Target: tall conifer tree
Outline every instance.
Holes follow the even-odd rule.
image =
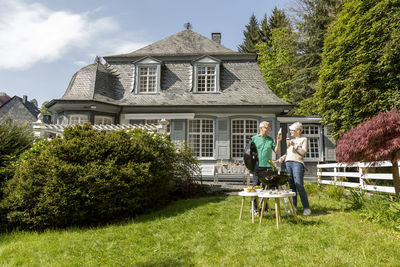
[[[239,52],[251,53],[255,53],[257,52],[256,48],[256,44],[260,42],[261,41],[261,37],[259,24],[256,17],[253,12],[250,18],[249,24],[245,26],[246,28],[247,29],[243,31],[244,36],[244,40],[242,44],[238,47]]]

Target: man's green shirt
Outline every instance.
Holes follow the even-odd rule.
[[[259,167],[272,167],[268,162],[268,160],[272,160],[272,151],[275,149],[276,145],[273,139],[269,136],[262,137],[260,134],[253,136],[251,139],[255,144],[257,148],[259,163]]]

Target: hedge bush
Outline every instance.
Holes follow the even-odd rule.
[[[13,178],[9,180],[5,189],[5,197],[1,205],[7,212],[7,218],[10,226],[25,229],[39,229],[70,226],[75,225],[92,225],[132,216],[150,209],[157,208],[164,205],[179,193],[183,196],[188,193],[186,187],[201,188],[190,179],[192,173],[198,171],[198,165],[194,156],[186,148],[177,149],[166,136],[148,132],[138,129],[128,132],[124,131],[106,132],[93,130],[89,125],[69,127],[64,132],[64,138],[57,138],[47,143],[40,143],[20,157],[19,165]]]
[[[14,161],[18,159],[19,155],[31,146],[34,140],[33,134],[28,125],[20,125],[11,121],[10,119],[0,119],[0,185],[1,186],[3,182],[12,177],[14,173],[14,170],[12,164]]]

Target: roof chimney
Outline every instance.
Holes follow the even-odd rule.
[[[25,95],[23,95],[23,102],[22,100],[23,104],[26,104],[27,100],[27,96]]]
[[[219,44],[221,44],[221,33],[212,33],[211,36],[212,36],[212,40]]]

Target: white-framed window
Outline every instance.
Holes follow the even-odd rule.
[[[138,92],[141,93],[153,93],[157,92],[157,67],[155,66],[142,66],[140,67],[139,68],[139,85]]]
[[[202,158],[212,158],[214,155],[214,119],[194,119],[192,120],[188,120],[188,145],[194,152],[197,157]]]
[[[113,124],[113,117],[107,116],[97,116],[96,114],[94,122],[95,125],[106,125]]]
[[[73,114],[75,115],[70,115],[69,119],[69,123],[70,125],[81,124],[87,123],[89,121],[88,119],[88,115],[78,114]]]
[[[312,161],[319,160],[320,158],[321,147],[320,146],[320,126],[318,125],[303,125],[303,129],[302,136],[307,137],[308,143],[308,150],[306,155],[304,159],[307,160]]]
[[[161,61],[151,57],[146,57],[134,62],[135,66],[135,83],[134,90],[136,94],[152,94],[159,93],[160,89],[161,73]]]
[[[245,147],[250,140],[252,136],[256,135],[258,130],[258,121],[255,119],[233,119],[231,122],[231,148],[232,158],[243,158],[243,151]]]
[[[197,81],[196,79],[197,85],[197,92],[216,92],[216,67],[214,66],[198,66],[197,69]]]
[[[193,91],[199,93],[212,93],[219,92],[220,88],[219,84],[220,74],[220,66],[221,60],[208,56],[203,56],[193,62]]]

